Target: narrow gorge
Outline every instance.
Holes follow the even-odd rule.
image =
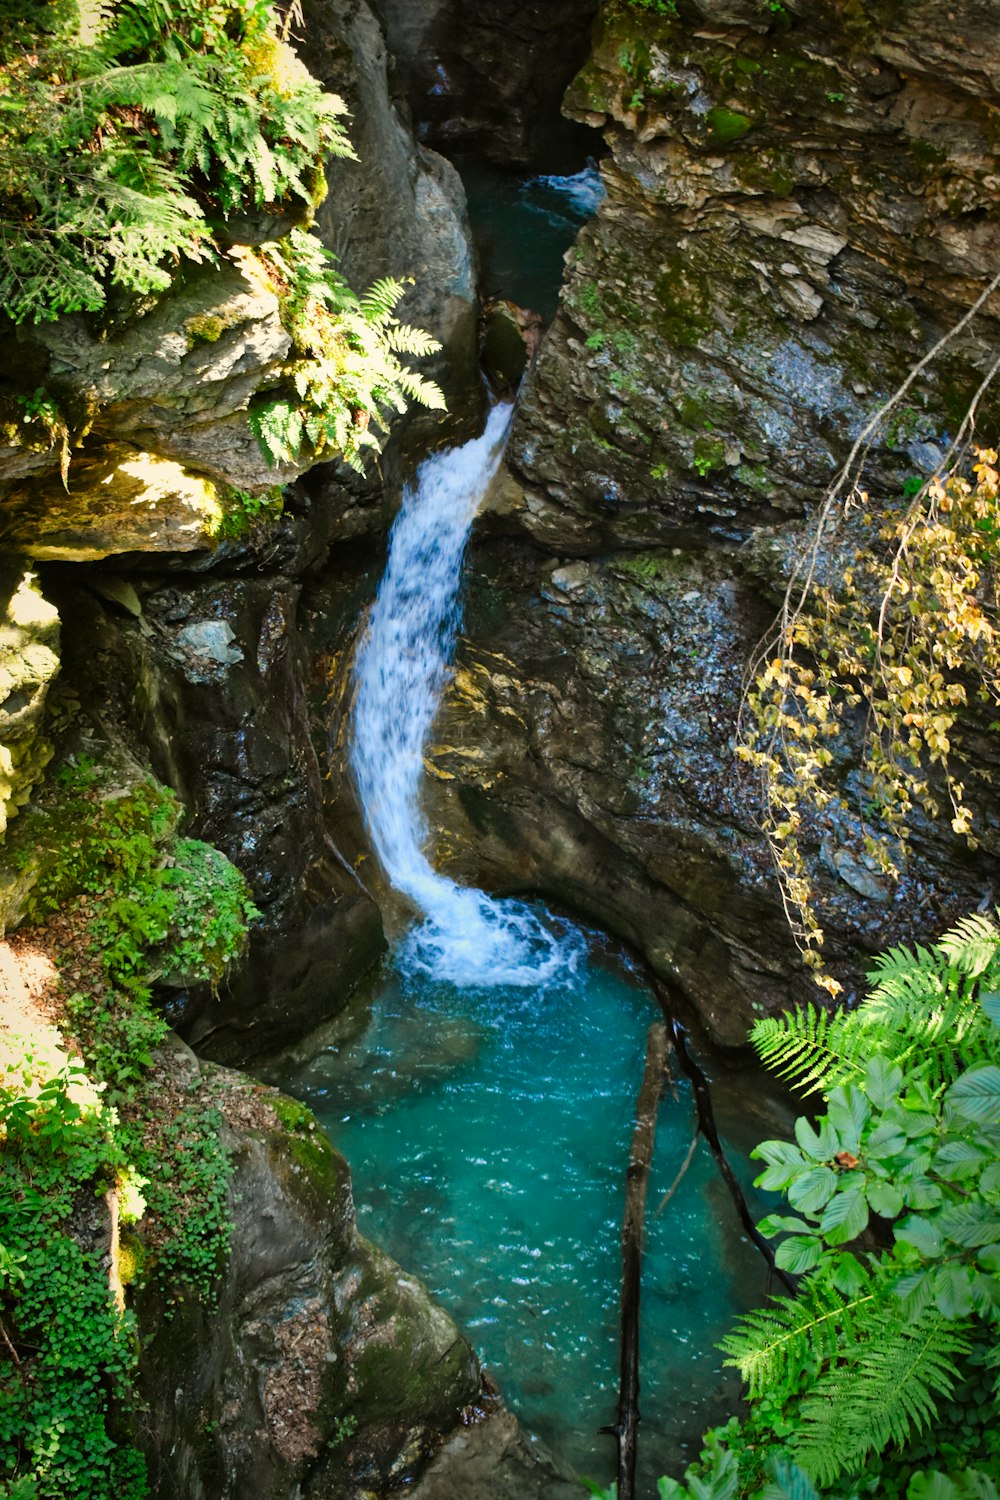
[[[0,1496],[12,1500],[462,1500],[614,1494],[622,1212],[647,1029],[666,1017],[681,1050],[662,1089],[645,1232],[637,1479],[619,1478],[619,1496],[995,1498],[1000,1118],[996,607],[1000,28],[988,0],[479,0],[12,2],[0,16],[0,349],[0,833]],[[871,1392],[863,1317],[786,1369],[753,1343],[768,1317],[846,1317],[865,1298],[878,1307],[885,1350],[922,1335],[934,1356],[915,1403],[868,1429],[833,1381]],[[754,1244],[729,1188],[765,1226]],[[734,1181],[717,1168],[712,1108]]]

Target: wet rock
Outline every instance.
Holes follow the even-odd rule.
[[[576,1500],[581,1492],[580,1481],[559,1465],[539,1442],[527,1440],[511,1413],[502,1410],[483,1421],[457,1430],[445,1443],[412,1493],[413,1500],[536,1500]]]
[[[511,394],[516,390],[539,347],[542,329],[542,319],[538,314],[505,300],[490,302],[484,307],[481,322],[481,362],[492,387],[498,395]]]
[[[150,1464],[154,1493],[194,1500],[321,1500],[334,1494],[352,1500],[413,1481],[429,1454],[480,1390],[480,1374],[474,1354],[424,1287],[357,1234],[347,1166],[308,1111],[292,1101],[187,1056],[186,1092],[223,1110],[225,1142],[234,1153],[236,1173],[231,1186],[232,1248],[214,1309],[179,1293],[170,1321],[164,1321],[161,1295],[151,1286],[139,1295],[140,1381],[150,1409],[141,1436]]]

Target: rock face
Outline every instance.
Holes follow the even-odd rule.
[[[592,57],[568,92],[574,116],[605,127],[607,199],[571,254],[562,305],[522,396],[503,475],[473,561],[467,643],[436,734],[429,808],[443,835],[438,856],[450,871],[496,888],[543,890],[633,941],[723,1043],[740,1044],[756,1012],[816,994],[798,966],[757,822],[754,790],[737,775],[732,746],[746,664],[769,625],[807,516],[857,435],[899,381],[980,295],[995,270],[995,170],[988,119],[997,99],[997,42],[979,5],[951,6],[947,26],[932,0],[862,16],[855,6],[796,3],[779,15],[746,0],[680,2],[676,18],[610,1],[601,11]],[[998,827],[984,805],[984,856],[975,858],[943,831],[917,824],[910,867],[894,890],[863,860],[860,813],[837,813],[816,830],[810,853],[831,964],[850,989],[871,950],[939,926],[988,897]],[[875,432],[864,480],[878,494],[898,493],[905,476],[932,471],[994,355],[1000,302],[995,295],[944,350]],[[849,803],[859,807],[856,769],[840,767]],[[511,565],[511,535],[531,542]],[[983,430],[995,419],[986,400],[978,411]]]
[[[139,1297],[139,1318],[143,1339],[142,1392],[150,1405],[144,1439],[155,1494],[167,1500],[286,1500],[290,1496],[355,1500],[412,1482],[424,1461],[481,1391],[477,1359],[445,1313],[431,1302],[425,1288],[357,1234],[347,1166],[305,1108],[234,1076],[204,1067],[175,1044],[176,1068],[187,1074],[185,1088],[222,1108],[236,1169],[232,1184],[233,1248],[214,1310],[180,1300],[166,1322],[159,1294],[149,1289]]]
[[[398,309],[402,319],[431,330],[444,346],[444,353],[426,369],[443,387],[451,409],[465,410],[477,389],[476,292],[464,191],[455,169],[439,155],[415,143],[408,123],[389,96],[387,45],[370,5],[353,0],[307,0],[304,59],[323,84],[343,97],[351,110],[350,135],[358,161],[332,160],[328,173],[329,194],[319,209],[317,225],[325,244],[337,255],[341,274],[359,291],[379,277],[412,278],[414,285]],[[422,430],[434,419],[416,416]]]
[[[586,151],[586,136],[558,118],[563,92],[585,57],[598,0],[553,0],[541,6],[518,0],[482,0],[474,8],[449,0],[381,0],[390,49],[396,61],[398,78],[412,108],[422,138],[446,151],[471,150],[500,165],[539,166],[546,171],[560,170],[559,153]]]
[[[508,457],[524,495],[526,527],[545,546],[578,552],[716,536],[734,540],[810,508],[852,440],[910,368],[973,302],[997,267],[993,237],[997,174],[987,119],[997,96],[979,56],[996,57],[996,37],[982,32],[982,10],[968,3],[946,28],[968,43],[968,70],[937,75],[928,65],[925,36],[942,17],[935,3],[887,7],[895,21],[856,22],[850,5],[794,5],[781,25],[752,1],[705,2],[672,18],[610,3],[603,9],[591,59],[570,88],[566,106],[579,118],[604,125],[612,157],[603,165],[607,198],[573,253],[561,311],[521,407]],[[928,471],[992,358],[1000,300],[994,297],[991,311],[956,339],[886,424],[867,482],[897,486],[908,473]]]
[[[42,596],[34,573],[25,570],[16,560],[0,559],[0,750],[0,835],[26,799],[53,752],[45,728],[45,711],[51,685],[59,671],[59,616],[53,605]]]

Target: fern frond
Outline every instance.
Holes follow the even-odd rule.
[[[741,1318],[734,1332],[725,1338],[720,1346],[729,1357],[724,1363],[739,1369],[752,1398],[776,1386],[793,1391],[803,1376],[815,1377],[824,1365],[840,1358],[845,1344],[855,1339],[858,1320],[869,1312],[886,1293],[863,1267],[858,1290],[848,1296],[820,1277],[808,1277],[797,1298],[778,1298],[767,1308],[752,1311]]]
[[[975,913],[962,919],[941,938],[937,946],[944,952],[953,968],[974,978],[979,978],[987,973],[991,966],[1000,962],[1000,932],[994,922],[981,913]]]
[[[802,1434],[796,1447],[796,1458],[806,1473],[824,1487],[843,1474],[856,1471],[868,1457],[927,1428],[936,1419],[936,1397],[949,1394],[960,1376],[954,1359],[971,1348],[963,1326],[930,1307],[917,1322],[908,1323],[888,1313],[874,1322],[866,1319],[865,1340],[855,1346],[837,1366],[821,1376],[801,1407]]]
[[[853,1037],[846,1026],[847,1016],[804,1006],[780,1016],[759,1018],[752,1029],[751,1040],[765,1066],[805,1093],[828,1092],[845,1082],[861,1082],[870,1055],[870,1038]]]
[[[389,318],[405,292],[405,284],[393,278],[387,277],[378,280],[371,285],[360,299],[360,308],[365,321],[371,324],[377,324]]]
[[[397,324],[386,329],[383,336],[384,345],[396,354],[422,357],[438,352],[442,347],[439,341],[423,329],[413,327],[409,325]]]

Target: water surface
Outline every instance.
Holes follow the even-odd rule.
[[[592,952],[562,984],[464,989],[387,967],[374,996],[357,1004],[313,1059],[281,1083],[312,1106],[352,1165],[359,1225],[408,1269],[416,1271],[460,1324],[524,1423],[578,1470],[605,1482],[613,1476],[614,1443],[596,1429],[614,1421],[617,1396],[620,1248],[625,1173],[648,1025],[659,1012],[636,978],[590,937]],[[641,1492],[652,1493],[654,1476],[691,1460],[703,1429],[733,1412],[739,1385],[713,1346],[737,1312],[761,1300],[764,1268],[745,1238],[704,1144],[662,1216],[655,1214],[689,1147],[695,1122],[689,1088],[683,1081],[662,1104],[649,1200],[650,1217],[643,1294]],[[749,1138],[731,1143],[744,1153],[757,1137],[752,1124]]]

